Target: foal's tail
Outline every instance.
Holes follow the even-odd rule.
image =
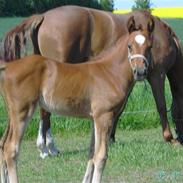
[[[40,14],[41,15],[35,15],[31,16],[23,21],[18,25],[12,29],[12,30],[7,33],[2,44],[3,44],[4,54],[4,60],[8,61],[20,58],[21,56],[21,51],[26,48],[25,47],[29,38],[30,38],[35,41],[35,35],[37,38],[38,31],[41,24],[44,19],[44,15]]]

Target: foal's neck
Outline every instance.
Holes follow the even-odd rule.
[[[106,62],[106,61],[115,63],[116,64],[121,64],[127,61],[128,59],[128,48],[127,50],[128,44],[128,35],[125,35],[121,37],[111,48],[107,50],[105,55],[101,58],[101,60]]]

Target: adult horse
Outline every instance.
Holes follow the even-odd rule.
[[[17,26],[9,32],[7,34],[4,40],[4,57],[6,61],[21,57],[21,51],[25,46],[30,34],[33,43],[34,53],[42,55],[63,62],[77,63],[86,61],[89,58],[97,55],[111,46],[123,35],[127,32],[126,22],[130,16],[134,15],[136,23],[136,28],[143,28],[147,26],[147,20],[151,17],[154,19],[155,25],[155,30],[153,34],[154,40],[152,51],[153,67],[149,72],[148,76],[148,80],[152,88],[153,93],[162,124],[163,134],[164,139],[169,142],[174,142],[172,134],[168,122],[166,111],[166,103],[164,93],[164,88],[165,74],[171,69],[171,72],[176,73],[176,69],[172,69],[172,66],[180,68],[182,61],[178,61],[181,56],[180,47],[177,38],[169,26],[168,26],[157,18],[152,16],[147,11],[137,11],[123,15],[115,15],[111,13],[92,9],[74,6],[64,6],[49,11],[43,14],[30,17]],[[44,144],[46,138],[48,148],[52,155],[58,152],[54,146],[50,133],[50,114],[43,110],[42,109],[41,116],[42,119],[40,125],[38,141],[38,145],[42,150],[43,154],[47,154],[47,149]],[[118,123],[115,123],[111,136],[114,139],[116,124]],[[43,128],[48,132],[43,134],[42,135],[42,124],[47,125]],[[175,100],[177,93],[172,88],[173,98]],[[179,75],[175,75],[180,86]],[[173,83],[174,79],[169,80]],[[118,117],[116,119],[117,122]]]
[[[134,18],[132,16],[127,23],[129,33],[121,37],[115,45],[99,59],[93,62],[89,62],[80,64],[70,64],[62,63],[40,56],[30,56],[16,61],[0,65],[0,88],[6,103],[8,111],[9,121],[7,129],[1,142],[1,180],[5,183],[18,183],[18,178],[16,168],[16,161],[24,131],[34,112],[37,104],[44,108],[48,111],[62,115],[83,117],[92,119],[94,124],[94,135],[92,139],[90,155],[83,183],[101,183],[102,173],[106,163],[108,143],[114,120],[121,112],[121,108],[124,104],[136,80],[140,80],[147,76],[147,70],[150,66],[151,50],[153,40],[151,34],[154,28],[154,22],[150,18],[146,29],[140,30],[136,30]]]

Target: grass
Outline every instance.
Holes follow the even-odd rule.
[[[182,147],[165,144],[161,136],[161,128],[154,129],[134,131],[124,130],[126,131],[118,130],[117,133],[117,143],[110,145],[108,159],[103,178],[103,183],[183,183],[182,163],[183,165]],[[41,183],[54,183],[59,182],[66,183],[76,183],[81,181],[84,174],[87,162],[87,156],[90,138],[90,134],[81,132],[73,133],[68,132],[61,135],[57,134],[55,141],[61,151],[60,156],[49,158],[44,161],[40,159],[35,146],[35,141],[27,140],[23,140],[18,166],[20,182]]]

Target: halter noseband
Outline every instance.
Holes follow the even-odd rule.
[[[133,59],[135,59],[139,58],[143,60],[147,66],[148,68],[149,64],[148,60],[144,55],[140,54],[137,54],[131,55],[129,48],[128,49],[128,58],[132,68],[134,67],[132,67],[132,63]]]

